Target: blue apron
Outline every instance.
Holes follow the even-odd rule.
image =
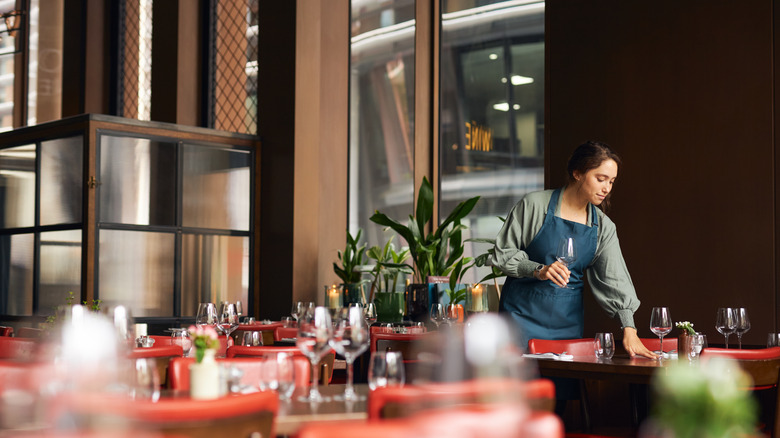
[[[563,237],[570,236],[574,238],[578,257],[569,268],[571,273],[568,285],[571,289],[559,287],[549,280],[541,281],[531,277],[520,278],[508,277],[502,289],[499,307],[500,311],[508,313],[520,328],[519,338],[523,349],[527,349],[527,340],[532,339],[574,339],[583,337],[584,317],[583,296],[584,270],[594,258],[598,239],[598,218],[595,205],[590,204],[591,226],[569,221],[554,215],[562,189],[557,189],[552,195],[542,227],[525,250],[530,259],[548,265],[554,262],[559,240]]]

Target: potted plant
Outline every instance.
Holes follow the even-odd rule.
[[[366,244],[358,246],[363,231],[359,229],[356,236],[353,237],[349,231],[347,231],[347,244],[343,252],[338,250],[338,259],[341,264],[341,266],[334,262],[333,267],[335,273],[342,281],[342,285],[344,296],[344,306],[348,306],[352,303],[365,303],[366,299],[363,289],[362,273],[360,267],[366,263]]]
[[[480,197],[474,197],[460,203],[451,212],[437,227],[433,227],[433,187],[425,176],[419,191],[414,214],[410,216],[406,226],[377,211],[371,216],[370,220],[380,225],[389,227],[399,234],[408,244],[411,258],[413,263],[414,283],[407,286],[406,295],[407,314],[412,320],[422,321],[427,315],[432,297],[432,289],[428,283],[429,276],[448,276],[458,261],[462,258],[464,251],[462,231],[465,227],[460,222],[474,207]]]
[[[398,293],[397,287],[404,285],[402,275],[408,275],[413,273],[411,267],[404,264],[410,253],[409,249],[404,249],[400,253],[396,252],[391,237],[383,247],[375,246],[369,249],[367,253],[368,257],[377,261],[371,272],[373,278],[370,289],[369,302],[375,302],[378,322],[402,322],[405,308],[404,303],[404,293]],[[397,283],[401,277],[401,284]]]

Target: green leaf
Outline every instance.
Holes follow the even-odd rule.
[[[431,184],[425,176],[423,180],[418,192],[418,196],[417,205],[415,213],[418,228],[421,235],[425,235],[425,224],[433,218],[433,189]]]

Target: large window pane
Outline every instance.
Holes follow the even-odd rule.
[[[40,272],[38,312],[42,314],[52,314],[57,307],[65,304],[70,291],[77,297],[81,294],[81,230],[66,230],[68,231],[45,232],[41,233],[40,246]]]
[[[175,235],[171,233],[143,232],[139,231],[105,230],[99,232],[99,289],[98,298],[107,306],[121,304],[129,307],[136,317],[168,316],[173,315],[174,264],[174,252]]]
[[[35,170],[36,152],[35,145],[24,145],[0,150],[0,207],[0,228],[30,227],[35,225]]]
[[[40,174],[41,190],[40,221],[42,225],[48,225],[66,223],[77,223],[81,221],[83,177],[83,137],[79,136],[64,139],[60,139],[43,142],[41,146],[41,170]]]
[[[109,222],[140,225],[175,225],[176,144],[143,139],[124,137],[102,136],[100,140],[99,217],[100,222]]]
[[[183,203],[182,226],[189,227],[241,230],[249,231],[250,195],[250,153],[245,151],[229,150],[197,146],[183,145],[183,182],[182,189]]]
[[[384,243],[387,239],[382,234],[382,228],[370,222],[369,218],[376,209],[395,218],[405,218],[412,212],[414,178],[414,70],[415,2],[411,0],[395,0],[379,2],[366,0],[352,0],[351,5],[350,142],[349,228],[354,231],[358,228],[365,229],[365,239],[372,244]]]
[[[9,315],[31,315],[33,310],[33,284],[34,234],[21,234],[19,235],[8,235],[0,236],[0,299],[0,314]]]
[[[515,203],[527,192],[543,189],[544,73],[544,2],[442,0],[440,146],[441,201],[440,210],[442,217],[448,214],[457,203],[474,196],[482,197],[466,221],[471,237],[494,238],[503,224],[498,216],[504,217]],[[483,253],[488,245],[473,247],[468,243],[466,256]],[[479,280],[486,272],[471,271],[465,280],[469,282]]]
[[[248,303],[249,271],[249,237],[184,234],[182,238],[182,277],[181,281],[182,295],[182,316],[196,316],[198,302],[211,302],[218,303],[224,300],[234,302],[240,300],[244,303]]]

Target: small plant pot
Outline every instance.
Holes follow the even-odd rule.
[[[404,293],[388,292],[377,292],[374,300],[377,316],[377,321],[380,322],[399,323],[403,321],[404,313]]]

